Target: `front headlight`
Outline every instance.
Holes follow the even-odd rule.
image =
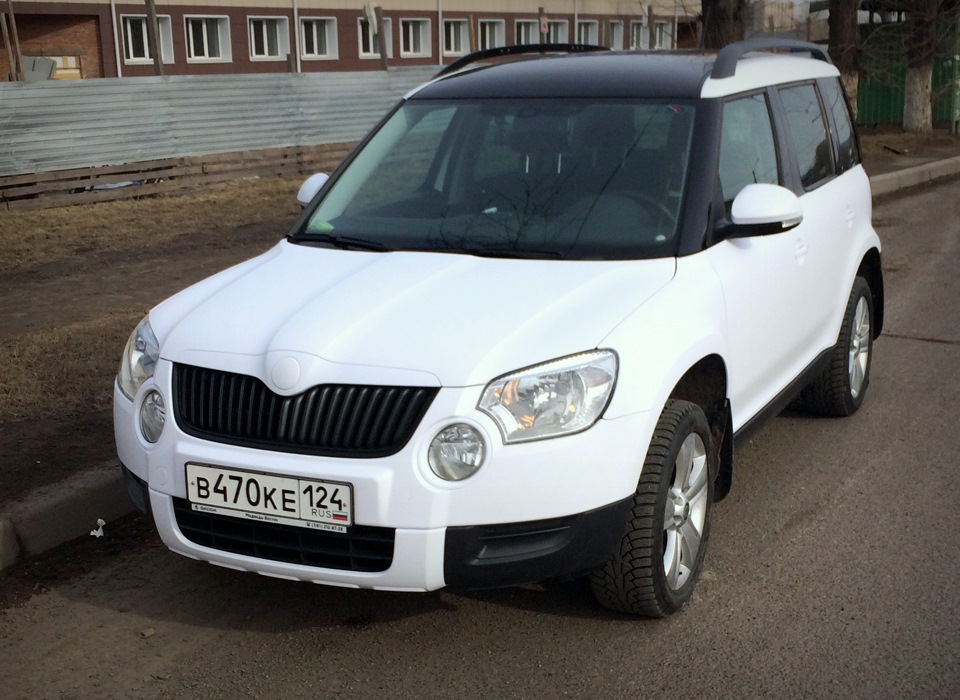
[[[132,400],[140,387],[146,380],[153,376],[159,359],[159,344],[149,322],[149,317],[145,317],[138,325],[129,338],[123,353],[118,374],[118,383],[121,390],[126,396]]]
[[[478,408],[498,423],[505,444],[548,438],[586,430],[598,420],[609,402],[616,380],[618,364],[617,354],[609,350],[598,350],[566,357],[503,376],[490,383],[483,392]]]

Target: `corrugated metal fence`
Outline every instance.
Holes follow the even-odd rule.
[[[240,151],[357,141],[405,92],[430,78],[437,70],[431,66],[376,72],[205,76],[180,76],[43,82],[38,84],[0,84],[0,177],[14,175]]]

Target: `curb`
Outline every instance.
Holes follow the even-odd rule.
[[[872,194],[875,197],[929,182],[939,178],[946,177],[960,173],[960,156],[932,162],[897,171],[871,176],[870,179]]]
[[[126,491],[118,461],[112,460],[74,475],[56,484],[38,489],[19,502],[7,505],[0,515],[0,570],[12,566],[22,555],[36,555],[69,541],[86,535],[97,528],[97,519],[103,519],[108,523],[132,512],[135,508]],[[960,156],[869,177],[874,198],[875,197],[954,175],[960,173]]]
[[[6,505],[0,516],[0,570],[12,565],[23,555],[35,555],[96,530],[98,518],[109,522],[132,512],[134,508],[123,482],[118,461],[112,460],[69,477],[55,484],[37,489],[20,501]]]

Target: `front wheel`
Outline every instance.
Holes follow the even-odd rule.
[[[666,405],[657,424],[635,494],[631,517],[617,553],[591,575],[591,585],[598,602],[609,609],[650,617],[663,617],[676,611],[690,598],[701,570],[708,538],[713,499],[714,453],[709,425],[701,408],[693,403],[671,400]]]

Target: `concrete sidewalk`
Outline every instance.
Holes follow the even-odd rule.
[[[78,537],[87,536],[98,527],[98,519],[110,522],[132,512],[134,507],[126,492],[118,462],[113,460],[82,471],[54,485],[37,489],[22,500],[5,506],[0,516],[0,570],[10,566],[24,556],[36,555]],[[960,156],[934,161],[901,170],[874,175],[870,178],[874,196],[879,196],[960,173]]]

